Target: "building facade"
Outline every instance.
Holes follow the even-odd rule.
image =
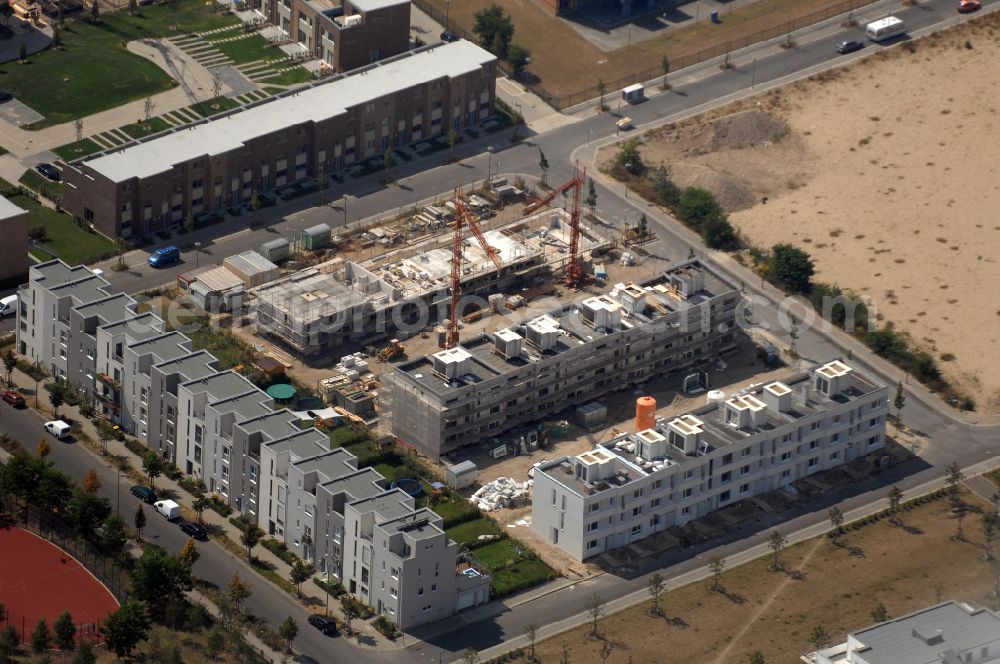
[[[950,601],[850,633],[845,641],[802,657],[804,664],[944,664],[1000,664],[1000,616],[985,608],[975,609],[964,603]]]
[[[218,360],[206,351],[195,351],[188,336],[168,329],[162,318],[150,313],[138,313],[138,304],[130,296],[112,293],[109,282],[84,267],[71,268],[58,260],[31,266],[28,283],[19,289],[17,344],[19,353],[93,399],[103,414],[187,474],[200,479],[213,494],[254,521],[324,573],[338,579],[358,597],[404,629],[453,615],[458,609],[488,602],[491,577],[460,554],[444,532],[442,519],[432,512],[416,508],[412,497],[386,489],[385,479],[371,468],[359,469],[356,457],[332,445],[329,436],[314,428],[302,429],[291,412],[275,409],[270,397],[237,372],[220,370]]]
[[[0,195],[0,223],[2,227],[5,240],[0,248],[0,283],[5,283],[16,280],[22,279],[27,272],[29,264],[28,249],[28,234],[29,216],[28,211],[22,209]]]
[[[186,126],[174,128],[153,137],[72,162],[64,171],[64,208],[92,224],[107,236],[140,237],[181,222],[190,214],[218,213],[250,202],[254,194],[266,193],[319,174],[336,175],[357,162],[380,157],[388,150],[478,126],[494,115],[496,57],[468,41],[460,41],[411,51],[381,62]]]
[[[584,300],[494,334],[483,334],[427,357],[398,365],[391,378],[384,379],[381,419],[388,432],[426,456],[436,458],[462,446],[500,436],[520,426],[537,423],[557,413],[594,400],[607,393],[632,388],[659,376],[704,362],[736,347],[734,323],[740,293],[697,260],[689,261],[644,284],[619,285],[609,294]]]
[[[583,454],[547,462],[535,469],[531,526],[536,534],[579,561],[632,543],[669,528],[682,525],[728,505],[781,488],[808,475],[824,471],[883,448],[889,390],[837,359],[788,380],[747,389],[722,402],[715,402],[644,431],[622,435]]]
[[[338,72],[348,71],[404,52],[409,48],[410,0],[348,0],[336,3],[326,0],[258,0],[256,8],[269,22],[278,27],[292,40],[298,43],[310,54],[320,60],[328,67]]]

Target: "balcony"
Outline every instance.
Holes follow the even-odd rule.
[[[96,376],[97,381],[101,383],[109,386],[116,390],[120,389],[121,385],[120,382],[114,379],[110,376],[99,372]]]

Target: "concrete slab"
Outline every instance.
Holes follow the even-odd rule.
[[[7,102],[0,104],[0,119],[17,126],[38,122],[44,119],[44,116],[15,98]]]

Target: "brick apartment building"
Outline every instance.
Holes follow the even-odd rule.
[[[262,0],[256,8],[268,21],[279,28],[329,67],[339,72],[347,71],[406,52],[409,46],[410,0],[346,0],[342,2],[327,0]]]
[[[183,221],[189,213],[218,212],[250,201],[253,192],[264,193],[316,175],[321,170],[330,176],[357,162],[380,156],[389,148],[403,146],[479,125],[494,114],[497,58],[469,41],[460,41],[424,48],[197,123],[69,164],[64,172],[64,207],[71,213],[93,223],[98,231],[108,236],[141,237]]]

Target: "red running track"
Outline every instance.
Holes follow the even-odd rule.
[[[103,625],[107,616],[118,608],[119,604],[110,591],[77,561],[53,544],[27,531],[5,524],[0,524],[0,601],[7,609],[7,622],[20,632],[24,626],[23,641],[28,638],[40,618],[44,618],[51,629],[56,618],[65,611],[69,611],[77,625]]]

